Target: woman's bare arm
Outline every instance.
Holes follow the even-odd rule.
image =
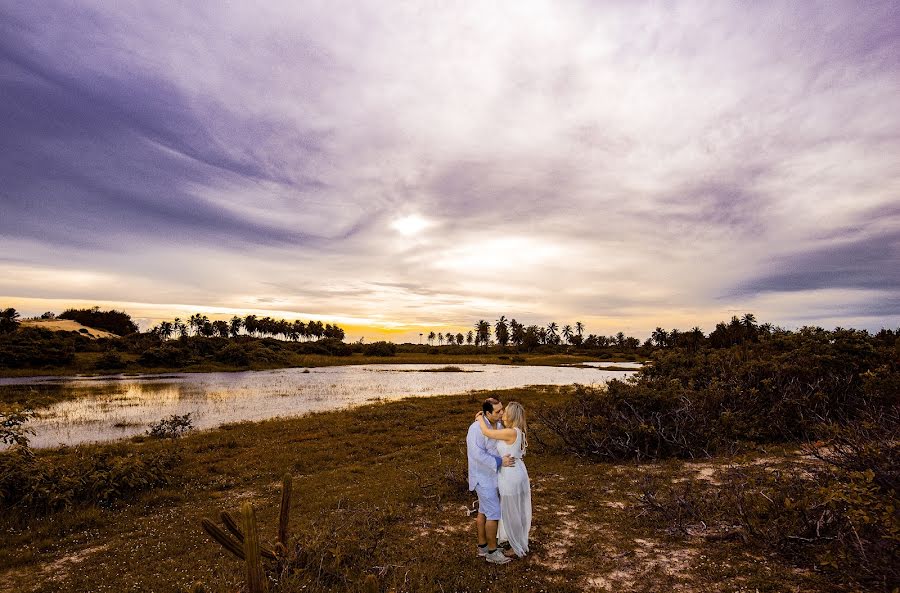
[[[479,426],[483,435],[489,438],[506,442],[508,444],[514,443],[517,437],[515,429],[508,428],[498,429],[492,428],[484,418],[483,412],[479,412],[476,416]]]

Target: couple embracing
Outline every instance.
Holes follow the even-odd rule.
[[[521,559],[528,551],[528,540],[531,523],[531,502],[529,477],[523,460],[527,447],[527,425],[523,406],[517,402],[510,402],[505,409],[499,400],[491,398],[483,401],[482,410],[468,429],[467,442],[469,489],[476,491],[478,498],[477,532],[478,538],[478,555],[495,564],[504,564],[512,560],[498,548],[498,543],[508,542],[512,552]]]

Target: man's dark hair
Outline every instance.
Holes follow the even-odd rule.
[[[491,414],[494,410],[494,406],[501,403],[500,401],[494,398],[489,398],[484,400],[483,404],[482,409],[485,414]]]

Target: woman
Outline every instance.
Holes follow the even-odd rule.
[[[500,456],[511,455],[517,459],[512,467],[501,467],[498,479],[498,486],[501,502],[501,517],[498,530],[498,541],[508,541],[515,554],[521,558],[528,552],[528,541],[531,524],[531,507],[530,482],[526,467],[522,460],[527,450],[527,424],[524,408],[519,402],[510,402],[505,409],[503,419],[506,429],[493,429],[483,419],[483,412],[479,412],[476,417],[482,432],[486,437],[500,441],[497,448]]]

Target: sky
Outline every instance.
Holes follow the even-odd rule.
[[[527,324],[584,322],[587,333],[647,336],[654,327],[712,330],[716,322],[747,312],[781,327],[900,327],[900,6],[898,2],[564,2],[523,0],[490,2],[276,1],[258,3],[44,1],[0,3],[0,305],[31,315],[94,304],[126,310],[144,325],[200,311],[219,317],[250,313],[340,323],[351,338],[417,340],[420,332],[469,329],[479,319],[515,318]]]

